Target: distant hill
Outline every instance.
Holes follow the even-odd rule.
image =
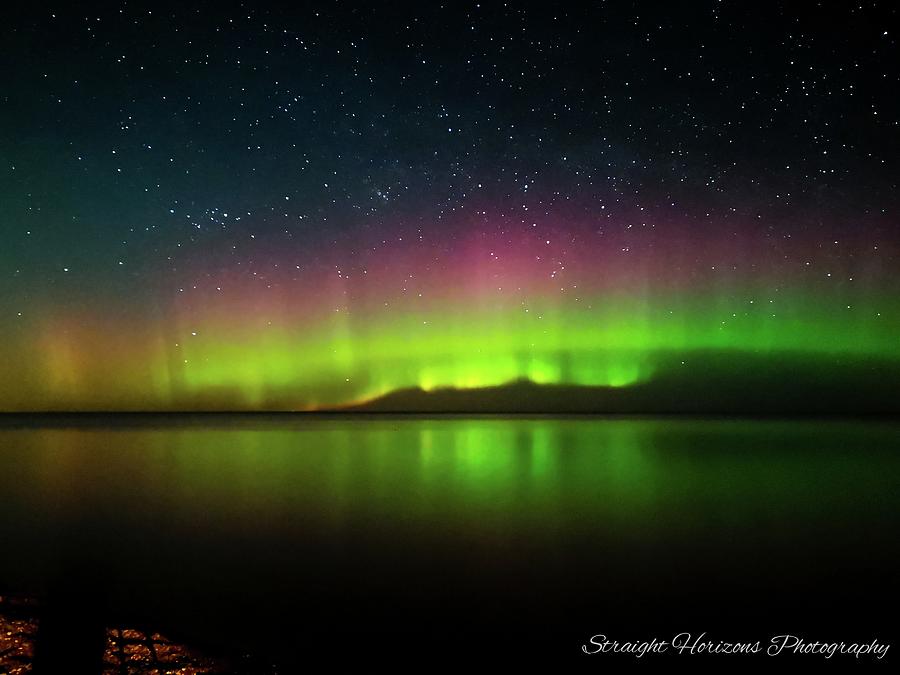
[[[182,423],[191,423],[194,418],[208,424],[217,415],[226,416],[234,412],[253,414],[333,413],[598,414],[859,415],[881,415],[900,416],[900,360],[792,353],[742,352],[726,351],[655,353],[652,373],[642,382],[620,387],[567,384],[539,384],[522,379],[497,386],[470,389],[440,388],[427,391],[419,388],[397,389],[373,400],[351,405],[315,405],[309,398],[312,393],[331,401],[347,400],[348,391],[338,386],[329,391],[329,381],[315,384],[293,383],[261,391],[259,403],[228,408],[222,401],[242,400],[240,390],[204,389],[162,411],[97,411],[93,413],[55,411],[57,424],[109,424],[110,415],[116,415],[118,424],[155,424],[154,415],[174,415]],[[44,413],[0,413],[0,426],[48,425]],[[578,372],[566,372],[562,379],[576,379]]]
[[[473,389],[444,388],[427,391],[417,388],[398,390],[362,404],[339,408],[347,412],[498,413],[566,414],[570,413],[642,414],[663,413],[728,414],[900,414],[900,364],[895,362],[799,360],[795,358],[725,358],[712,354],[708,360],[694,359],[694,367],[670,368],[639,384],[625,387],[586,386],[559,384],[536,384],[525,379],[498,386]]]

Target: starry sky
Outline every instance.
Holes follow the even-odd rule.
[[[11,11],[0,32],[0,410],[306,409],[364,401],[400,388],[485,387],[513,381],[622,387],[649,381],[666,368],[702,368],[703,354],[817,356],[825,366],[835,360],[900,359],[900,196],[900,113],[895,3],[599,2],[567,6],[509,1],[436,3],[298,3],[295,8],[223,2],[201,8],[151,3],[33,5]]]

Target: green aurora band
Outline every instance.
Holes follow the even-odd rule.
[[[21,352],[17,366],[10,362],[0,393],[0,402],[5,410],[161,410],[184,409],[237,410],[305,410],[363,401],[403,388],[481,388],[526,379],[536,383],[623,387],[652,381],[660,368],[704,369],[704,354],[715,353],[737,360],[748,353],[758,357],[900,360],[897,302],[849,303],[837,307],[834,298],[786,297],[783,293],[776,299],[745,300],[742,307],[714,296],[636,298],[625,295],[552,304],[534,301],[527,312],[520,308],[466,309],[390,314],[361,318],[339,311],[312,324],[267,310],[256,317],[231,319],[215,312],[199,319],[176,318],[150,325],[140,315],[133,321],[94,316],[43,327],[38,338],[12,347]]]

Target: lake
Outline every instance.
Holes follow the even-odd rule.
[[[394,654],[491,651],[576,658],[591,635],[602,633],[624,640],[694,631],[719,639],[762,639],[784,632],[834,639],[896,638],[873,612],[894,606],[898,596],[900,489],[900,423],[878,420],[785,420],[672,418],[197,415],[39,418],[10,417],[0,421],[0,592],[26,593],[74,606],[100,624],[127,621],[164,630],[221,653],[253,653],[278,663],[300,662],[311,654],[374,649]]]

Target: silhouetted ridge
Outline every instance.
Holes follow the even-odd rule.
[[[659,413],[797,414],[900,414],[900,363],[864,360],[843,362],[835,360],[758,357],[728,358],[713,353],[701,359],[694,355],[693,367],[671,368],[657,373],[645,382],[619,387],[558,384],[539,384],[526,380],[518,380],[504,385],[469,389],[441,388],[428,391],[418,388],[398,390],[362,404],[341,408],[346,411],[448,413],[597,413],[626,414]]]

